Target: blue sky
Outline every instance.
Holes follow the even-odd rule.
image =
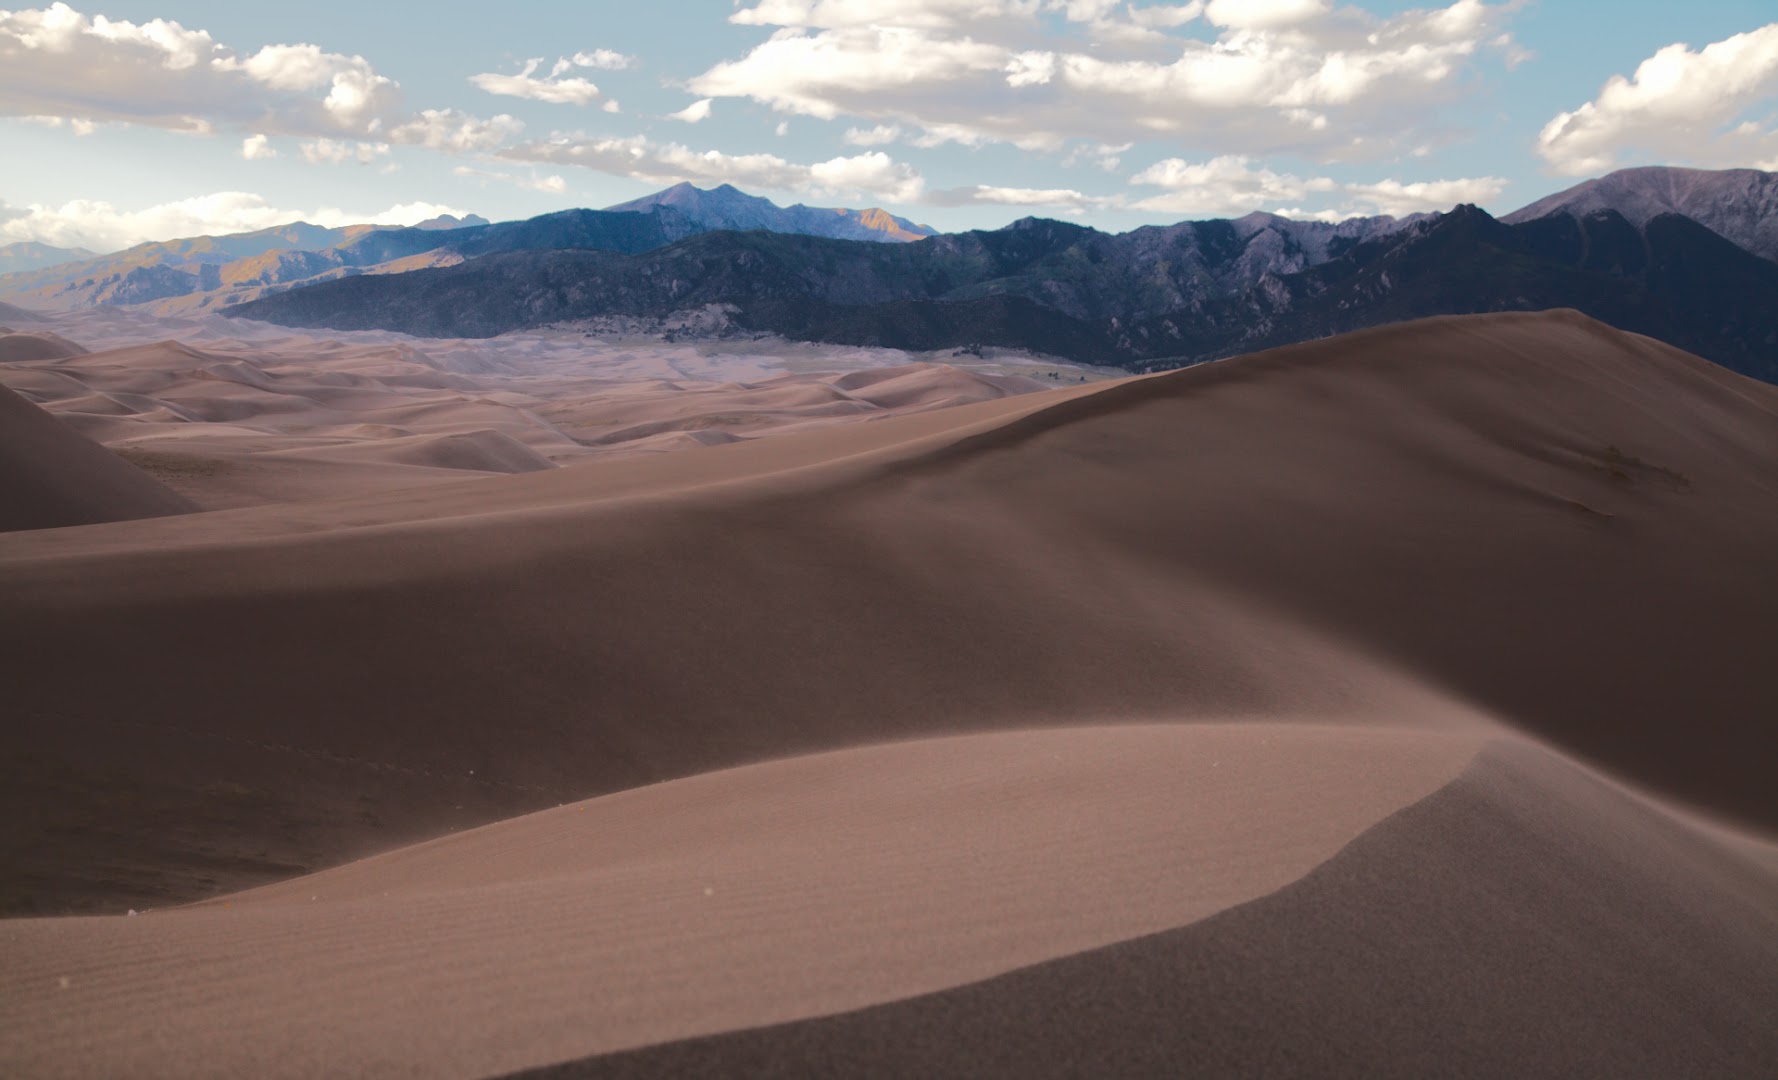
[[[1654,0],[1464,0],[1429,5],[1321,0],[659,0],[653,3],[218,3],[189,0],[85,0],[0,14],[0,243],[27,239],[106,250],[146,239],[253,228],[291,219],[403,222],[448,209],[502,219],[626,200],[684,178],[705,187],[725,181],[783,203],[878,205],[946,230],[998,226],[1027,214],[1066,217],[1109,230],[1261,209],[1325,218],[1443,208],[1468,200],[1500,213],[1614,166],[1648,163],[1778,168],[1778,24],[1768,0],[1709,0],[1682,5]]]

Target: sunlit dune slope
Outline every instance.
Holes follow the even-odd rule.
[[[1310,715],[1467,730],[1482,715],[1529,731],[1647,787],[1759,826],[1778,824],[1765,765],[1778,753],[1778,689],[1764,644],[1778,638],[1778,390],[1569,313],[1435,319],[1067,394],[1016,398],[762,442],[429,488],[402,496],[266,508],[0,540],[0,650],[24,672],[5,729],[4,817],[14,911],[195,899],[541,806],[750,761],[898,738],[1059,723]]]

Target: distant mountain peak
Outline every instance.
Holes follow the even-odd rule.
[[[424,230],[444,230],[489,225],[488,219],[472,213],[460,217],[449,214],[442,214],[415,224],[413,228]]]
[[[783,208],[765,197],[753,195],[725,183],[709,189],[699,188],[689,182],[682,182],[650,195],[605,208],[613,212],[652,212],[664,206],[685,214],[693,224],[707,230],[750,231],[758,230],[844,239],[889,242],[905,242],[935,235],[936,231],[877,208],[856,209],[806,206],[801,203]]]
[[[1778,262],[1778,173],[1746,168],[1711,170],[1665,166],[1641,166],[1622,169],[1578,184],[1504,216],[1501,220],[1515,225],[1562,212],[1578,218],[1603,209],[1614,210],[1639,228],[1662,214],[1673,213],[1688,217],[1756,255]]]
[[[0,246],[0,274],[5,274],[46,268],[93,258],[94,253],[83,248],[63,248],[32,241],[20,241]]]

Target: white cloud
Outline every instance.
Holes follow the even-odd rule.
[[[1073,212],[1110,207],[1120,205],[1122,200],[1117,197],[1091,196],[1072,189],[1040,189],[983,185],[976,185],[971,187],[933,191],[926,196],[925,202],[929,205],[947,207],[974,205],[999,205],[1029,207],[1056,207]]]
[[[1132,184],[1165,188],[1165,193],[1138,201],[1133,205],[1139,209],[1208,217],[1237,215],[1311,195],[1335,191],[1339,185],[1327,178],[1306,179],[1255,165],[1249,157],[1229,154],[1196,164],[1176,158],[1162,160],[1131,177]]]
[[[1488,203],[1503,194],[1508,182],[1496,177],[1463,178],[1405,183],[1391,179],[1367,183],[1341,183],[1327,177],[1305,177],[1275,171],[1241,155],[1227,155],[1194,164],[1177,158],[1161,161],[1131,177],[1131,184],[1164,188],[1164,193],[1133,202],[1134,208],[1202,218],[1232,216],[1268,209],[1289,217],[1338,220],[1363,214],[1402,216],[1419,212],[1447,210],[1459,203]],[[1335,198],[1336,207],[1307,211],[1289,204],[1316,196]]]
[[[752,7],[737,11],[729,20],[737,24],[806,27],[830,29],[874,25],[896,25],[937,30],[946,30],[971,23],[1010,17],[1030,17],[1044,5],[1038,0],[761,0]]]
[[[850,157],[838,157],[809,166],[809,188],[817,191],[866,193],[894,202],[911,202],[918,198],[923,188],[923,181],[910,166],[898,163],[881,151],[874,151]]]
[[[789,121],[781,121],[776,125],[775,134],[779,137],[784,137],[788,135],[789,131]]]
[[[1198,18],[1206,8],[1203,0],[1195,0],[1191,3],[1175,4],[1162,3],[1140,8],[1129,4],[1128,12],[1131,22],[1140,27],[1153,30],[1177,28]]]
[[[388,134],[391,141],[452,153],[471,153],[487,151],[517,136],[523,129],[523,123],[506,114],[484,119],[450,109],[438,110],[424,109],[412,119],[391,129]]]
[[[488,93],[558,104],[587,105],[604,96],[595,84],[581,77],[565,77],[561,75],[563,61],[559,61],[549,77],[540,78],[535,75],[542,62],[541,57],[527,60],[519,74],[507,75],[486,72],[471,76],[469,82]]]
[[[1220,27],[1247,30],[1268,30],[1299,24],[1328,13],[1332,5],[1326,0],[1210,0],[1203,13],[1206,20]]]
[[[694,102],[682,110],[669,114],[667,118],[678,120],[692,124],[698,123],[706,119],[711,115],[712,107],[712,99],[706,98]]]
[[[902,135],[902,129],[896,125],[877,125],[869,129],[849,128],[842,137],[843,141],[849,145],[864,147],[887,145],[897,140]]]
[[[453,168],[454,175],[466,177],[477,177],[499,181],[549,194],[565,194],[568,189],[565,179],[559,175],[538,176],[534,173],[521,175],[497,170],[487,170],[463,165]]]
[[[591,51],[577,52],[569,59],[573,65],[585,68],[601,70],[624,70],[637,66],[638,58],[607,49],[597,49]],[[558,65],[553,74],[561,74],[564,69],[560,66],[564,61],[558,61]]]
[[[54,129],[69,127],[78,138],[90,135],[96,130],[97,126],[94,122],[80,118],[68,119],[58,116],[29,115],[18,117],[20,121]]]
[[[269,146],[269,139],[267,135],[262,133],[249,136],[242,141],[242,157],[247,160],[259,160],[277,158],[278,152]]]
[[[793,163],[770,153],[733,155],[713,150],[698,152],[677,143],[659,143],[645,136],[607,137],[559,135],[503,149],[498,156],[515,161],[580,166],[613,175],[666,184],[688,181],[703,183],[730,183],[746,188],[828,195],[859,195],[891,202],[912,202],[918,198],[924,182],[914,169],[877,151],[809,165]]]
[[[689,82],[695,94],[753,99],[783,112],[832,119],[842,116],[921,131],[914,144],[1008,142],[1026,148],[1060,148],[1073,139],[1114,142],[1166,140],[1252,155],[1288,151],[1329,158],[1390,158],[1442,132],[1441,106],[1467,91],[1469,73],[1484,53],[1507,57],[1516,47],[1501,27],[1515,3],[1457,0],[1442,8],[1410,10],[1384,18],[1322,0],[1249,0],[1136,7],[1092,0],[859,0],[757,0],[734,13],[733,21],[781,28],[738,59],[717,64]],[[1039,16],[1054,10],[1098,36],[1127,38],[1127,46],[1092,49]],[[1215,40],[1181,29],[1201,17],[1210,23]]]
[[[1127,142],[1115,145],[1104,143],[1083,143],[1075,145],[1062,160],[1063,167],[1073,167],[1085,162],[1091,161],[1105,171],[1110,172],[1115,171],[1121,164],[1122,159],[1121,155],[1133,148],[1134,143]]]
[[[389,144],[360,142],[353,144],[346,141],[322,138],[303,143],[300,148],[303,159],[310,164],[342,164],[350,162],[366,165],[388,160],[391,152]]]
[[[31,240],[63,247],[81,246],[100,252],[114,251],[150,240],[251,231],[303,220],[330,228],[350,224],[409,225],[446,213],[462,216],[465,211],[438,204],[419,202],[397,205],[379,213],[351,213],[335,208],[292,210],[273,207],[260,195],[241,192],[220,192],[125,212],[106,201],[76,200],[57,206],[34,204],[19,209],[0,204],[0,242]]]
[[[1778,93],[1778,22],[1707,45],[1696,52],[1684,44],[1667,45],[1642,62],[1631,78],[1612,76],[1596,99],[1553,118],[1540,133],[1537,151],[1557,171],[1572,175],[1600,172],[1614,167],[1625,155],[1640,154],[1661,162],[1778,168],[1778,127],[1769,115],[1756,120],[1745,115],[1751,108],[1769,109]]]
[[[98,123],[122,123],[197,133],[226,129],[243,133],[408,142],[450,150],[449,143],[425,138],[430,112],[408,113],[398,83],[376,71],[364,57],[329,52],[314,44],[272,44],[246,54],[215,41],[208,32],[159,19],[139,24],[84,14],[59,1],[44,9],[0,11],[0,115],[57,117],[80,127]],[[517,129],[510,117],[478,122],[485,125],[507,121],[507,134]],[[407,127],[414,137],[396,137],[390,131]]]
[[[1415,213],[1447,210],[1461,203],[1482,204],[1498,199],[1509,185],[1507,180],[1494,176],[1404,183],[1393,180],[1385,180],[1367,184],[1347,184],[1343,189],[1349,197],[1375,213],[1399,217]]]

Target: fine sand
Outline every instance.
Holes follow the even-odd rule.
[[[30,329],[0,333],[0,384],[38,404],[90,439],[103,443],[204,510],[390,493],[432,484],[543,469],[602,457],[642,455],[750,440],[1047,390],[1095,373],[1020,358],[989,360],[866,349],[827,350],[776,341],[669,344],[657,339],[610,341],[568,332],[518,334],[486,342],[438,341],[382,333],[321,335],[214,317],[171,319],[111,308],[36,315]]]
[[[194,509],[192,504],[125,460],[86,439],[11,390],[0,385],[0,531],[35,530],[183,513]]]
[[[299,366],[190,343],[136,346],[68,333],[93,353],[11,365],[4,380],[101,442],[144,415],[185,454],[215,438],[300,493],[219,511],[0,535],[0,652],[13,672],[0,752],[0,902],[0,999],[0,1071],[8,1075],[660,1075],[1774,1075],[1778,1060],[1778,806],[1770,784],[1778,711],[1778,390],[1568,312],[1425,320],[1163,375],[1009,396],[1001,373],[927,366],[757,374],[725,383],[632,377],[515,403],[511,391],[325,380],[314,341]],[[267,422],[281,396],[297,415],[337,414],[320,436]],[[400,364],[375,342],[341,346],[343,365]],[[416,483],[350,479],[371,468],[426,471]]]

